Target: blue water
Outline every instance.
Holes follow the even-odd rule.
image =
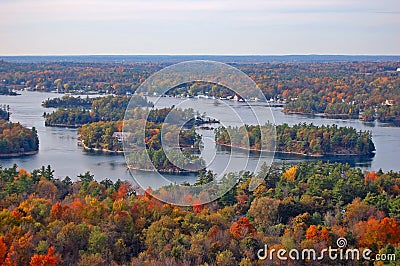
[[[46,98],[60,97],[61,95],[53,93],[23,92],[21,96],[0,96],[0,104],[9,104],[11,109],[11,121],[20,123],[25,126],[34,127],[38,130],[40,145],[39,153],[35,155],[17,158],[0,159],[0,164],[4,167],[9,167],[15,164],[29,171],[39,168],[43,165],[51,165],[55,171],[55,175],[62,178],[66,176],[76,179],[77,175],[90,171],[99,180],[106,178],[113,179],[132,180],[132,177],[126,167],[124,156],[120,155],[104,155],[87,152],[77,145],[77,129],[45,127],[43,113],[52,111],[53,109],[43,108],[40,103]],[[336,124],[340,126],[351,126],[359,130],[371,130],[376,149],[376,155],[372,158],[340,158],[344,161],[367,170],[376,170],[380,168],[385,171],[390,170],[400,171],[400,163],[398,153],[400,149],[400,128],[380,123],[366,123],[356,120],[329,119],[315,116],[295,115],[285,115],[280,108],[271,108],[272,112],[265,111],[267,107],[260,103],[254,103],[252,108],[266,114],[258,118],[260,123],[270,121],[278,124],[287,123],[291,125],[301,122],[312,123],[318,125]],[[225,125],[241,125],[233,114],[240,113],[244,123],[253,124],[257,122],[251,108],[244,103],[240,103],[224,101],[224,103],[216,105],[214,101],[209,99],[190,99],[185,103],[190,106],[194,106],[223,121]],[[245,169],[254,169],[258,162],[258,155],[236,152],[233,157],[229,151],[217,149],[209,143],[206,150],[203,150],[203,154],[209,162],[208,168],[218,172],[238,171]],[[185,180],[193,183],[197,177],[193,175],[167,176],[172,182],[181,183]],[[179,104],[182,100],[174,98],[162,98],[155,104],[159,107]],[[157,182],[157,173],[132,172],[136,175],[145,175],[150,185]],[[285,159],[292,163],[305,159],[297,156],[275,156],[274,161]],[[272,157],[268,155],[263,159],[268,162],[272,161]],[[204,131],[203,135],[212,137],[212,133]],[[242,163],[246,160],[246,165]],[[329,158],[334,160],[338,158]]]

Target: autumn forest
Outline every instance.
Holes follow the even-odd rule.
[[[363,172],[344,164],[316,163],[300,163],[296,165],[275,165],[267,172],[260,172],[263,182],[253,193],[248,190],[249,181],[254,173],[244,172],[237,174],[238,184],[219,200],[207,205],[199,205],[194,202],[192,207],[178,207],[158,201],[147,191],[141,193],[128,182],[104,180],[98,183],[89,172],[79,175],[74,183],[69,177],[61,179],[55,177],[50,166],[29,172],[15,167],[0,170],[0,218],[0,262],[4,265],[119,265],[123,264],[148,265],[265,265],[257,257],[256,252],[266,244],[273,248],[314,248],[319,251],[325,246],[334,244],[339,237],[346,237],[349,247],[370,248],[374,254],[391,253],[399,255],[400,227],[398,220],[400,216],[400,174],[393,172]],[[320,265],[331,265],[336,262],[322,260]],[[280,265],[278,261],[269,261],[267,265]],[[336,261],[338,265],[345,262]]]
[[[156,108],[148,98],[156,95],[134,93],[150,75],[172,63],[165,62],[47,62],[25,63],[0,60],[0,93],[5,97],[20,97],[21,90],[60,93],[43,101],[42,108],[52,108],[39,115],[46,129],[71,130],[74,135],[71,142],[80,147],[79,152],[94,157],[100,154],[118,157],[125,153],[124,170],[166,173],[171,175],[188,174],[196,178],[192,185],[187,181],[153,190],[139,187],[133,180],[122,180],[116,177],[100,179],[89,170],[78,175],[57,176],[51,164],[32,170],[16,164],[5,168],[0,160],[0,265],[183,265],[249,266],[255,265],[397,265],[400,257],[400,171],[354,167],[345,162],[322,161],[326,156],[341,157],[373,157],[377,150],[372,131],[334,124],[324,125],[303,122],[259,125],[227,126],[195,110],[170,107]],[[295,62],[231,63],[253,79],[271,106],[275,106],[282,116],[305,115],[369,124],[381,124],[398,130],[400,119],[400,87],[398,61]],[[263,151],[295,155],[301,158],[293,163],[282,160],[262,165],[259,172],[241,171],[226,174],[218,180],[216,173],[206,168],[200,154],[203,144],[199,129],[213,133],[216,147],[226,149],[244,149],[255,153]],[[0,157],[34,156],[39,150],[39,131],[15,121],[9,105],[0,104]],[[319,254],[328,246],[338,248],[338,238],[347,240],[346,246],[338,250],[357,249],[371,251],[371,259],[386,253],[395,256],[396,260],[368,261],[363,258],[352,260],[323,258],[317,261],[306,257],[294,261],[281,261],[277,257],[267,260],[260,259],[259,251],[267,246],[271,250],[314,250]],[[239,99],[245,102],[256,102],[260,99],[242,99],[225,87],[196,81],[178,86],[168,92],[168,96],[189,99],[195,97],[210,97],[209,101]],[[191,186],[199,188],[207,183],[204,194],[217,193],[213,182],[224,185],[225,180],[234,181],[233,188],[210,203],[202,204],[194,194],[184,195],[187,206],[178,206],[158,200],[175,196],[172,192],[177,187]],[[255,178],[260,184],[252,190],[251,183]]]

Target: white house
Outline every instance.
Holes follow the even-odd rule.
[[[112,137],[117,138],[118,141],[121,142],[126,138],[129,137],[130,134],[127,132],[114,132],[112,136]]]

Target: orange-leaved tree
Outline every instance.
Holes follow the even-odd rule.
[[[31,258],[29,266],[55,266],[59,264],[61,262],[60,257],[57,253],[54,252],[54,247],[49,247],[48,250],[47,254],[43,255],[38,254],[34,254]]]
[[[396,219],[386,217],[380,220],[373,218],[368,219],[368,221],[363,221],[359,222],[356,226],[356,231],[358,243],[360,247],[372,247],[375,243],[379,249],[385,247],[389,243],[393,245],[400,245],[400,226]]]
[[[243,216],[236,221],[232,224],[230,228],[230,232],[236,239],[240,239],[250,235],[254,234],[255,230],[255,229],[251,223],[250,223],[248,218]]]

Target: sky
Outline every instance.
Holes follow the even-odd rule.
[[[400,0],[395,0],[0,0],[0,55],[74,55],[97,54],[158,54],[249,55],[317,54],[390,55],[400,55]]]

